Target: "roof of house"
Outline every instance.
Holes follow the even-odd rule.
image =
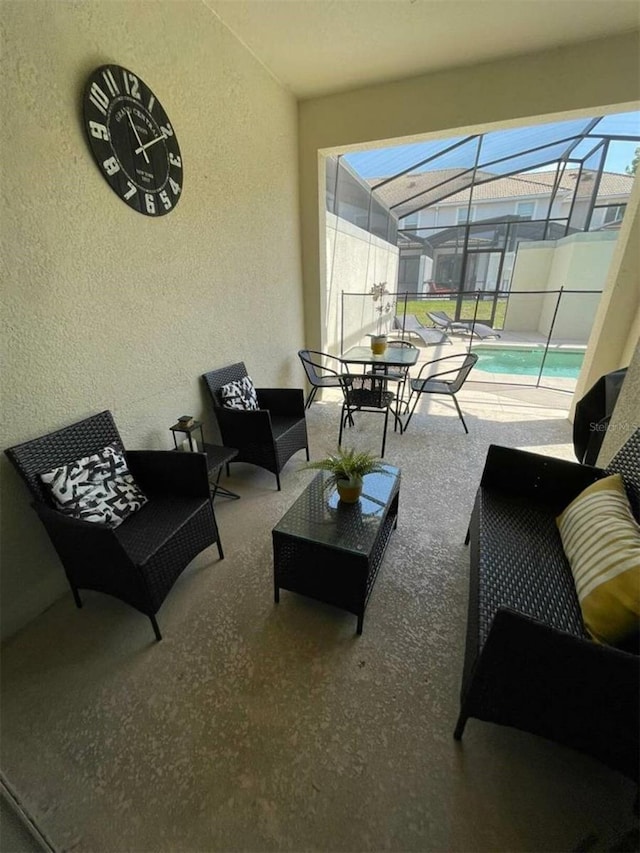
[[[459,169],[447,169],[403,175],[378,188],[375,192],[387,206],[394,208],[394,212],[401,218],[417,208],[435,204],[460,205],[469,201],[469,172]],[[540,172],[525,172],[507,177],[498,177],[487,171],[477,172],[473,195],[473,202],[549,194],[558,173],[554,169]],[[598,197],[626,196],[631,192],[634,176],[603,171],[598,192]],[[561,191],[573,194],[579,175],[579,169],[566,169],[560,184]],[[598,174],[594,171],[584,169],[581,181],[584,190],[578,193],[590,196],[592,183]],[[385,178],[371,178],[367,182],[375,188]]]

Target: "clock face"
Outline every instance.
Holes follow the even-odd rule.
[[[84,124],[89,144],[98,166],[105,179],[122,200],[137,212],[150,216],[161,216],[171,211],[179,201],[183,183],[182,158],[175,133],[164,109],[152,91],[139,77],[121,66],[105,65],[98,68],[89,76],[83,96]]]

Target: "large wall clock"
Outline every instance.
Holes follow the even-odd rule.
[[[88,79],[83,96],[84,124],[90,148],[102,174],[115,193],[133,209],[148,216],[162,216],[174,209],[180,198],[183,184],[183,170],[182,159],[175,132],[160,102],[151,90],[137,75],[118,65],[103,65],[92,72]]]

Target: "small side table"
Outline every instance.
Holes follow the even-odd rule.
[[[179,452],[177,433],[187,434],[191,451],[205,453],[207,458],[207,468],[210,478],[215,474],[215,480],[210,480],[212,501],[218,495],[232,499],[239,499],[240,495],[229,490],[219,484],[223,465],[227,465],[227,472],[229,474],[228,463],[239,454],[237,449],[219,445],[209,444],[204,441],[203,424],[199,421],[194,421],[188,428],[178,423],[170,427],[174,441],[174,450]],[[200,443],[197,439],[198,431],[200,436]]]
[[[217,471],[215,481],[211,483],[212,487],[212,500],[217,494],[235,500],[241,496],[219,485],[223,465],[228,465],[229,462],[237,456],[239,451],[237,449],[219,445],[215,445],[204,443],[204,451],[207,456],[207,465],[210,475]]]

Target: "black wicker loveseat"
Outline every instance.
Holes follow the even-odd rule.
[[[572,575],[554,518],[589,484],[611,473],[621,473],[635,519],[640,518],[640,429],[616,455],[606,470],[494,445],[490,446],[467,537],[471,547],[471,564],[466,651],[461,692],[461,709],[454,736],[459,741],[469,717],[516,727],[588,753],[636,781],[639,775],[640,665],[636,636],[622,649],[592,641],[584,626]]]

